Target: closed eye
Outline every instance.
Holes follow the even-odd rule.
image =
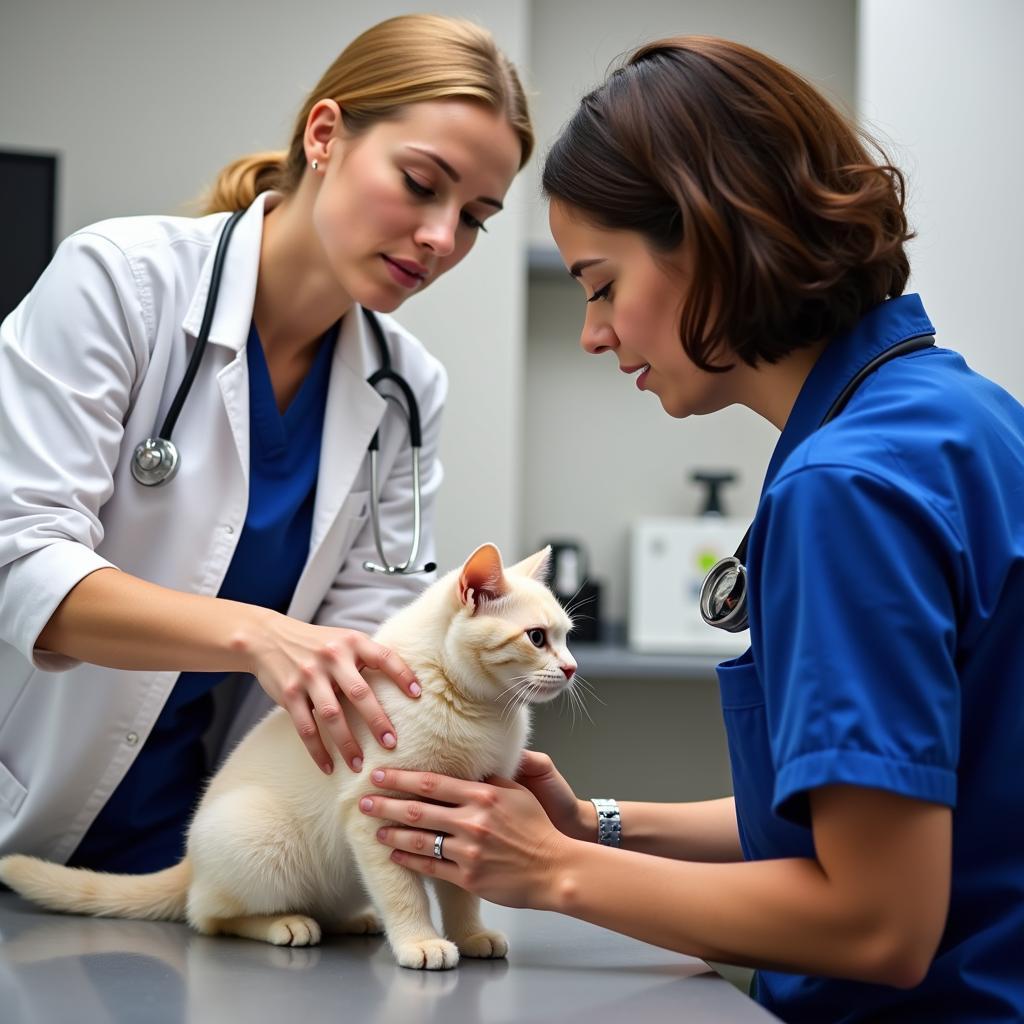
[[[431,197],[435,195],[433,190],[423,185],[406,172],[402,172],[407,188],[415,195],[421,197]]]
[[[406,186],[411,193],[419,198],[432,198],[437,194],[428,187],[423,185],[409,174],[402,171]],[[460,213],[460,219],[463,224],[473,230],[487,231],[485,224],[465,210]]]

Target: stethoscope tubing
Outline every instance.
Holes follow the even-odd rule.
[[[380,564],[365,561],[362,566],[368,571],[389,575],[433,572],[437,565],[431,561],[421,568],[411,568],[418,557],[422,531],[420,458],[422,443],[420,412],[414,392],[406,380],[392,368],[388,345],[379,321],[371,309],[362,309],[378,346],[381,365],[367,381],[382,397],[396,405],[406,418],[409,430],[413,467],[413,535],[409,557],[397,565],[390,563],[384,551],[380,525],[379,480],[379,430],[375,431],[368,448],[371,473],[371,522]],[[131,468],[133,476],[142,486],[161,486],[176,475],[180,462],[180,455],[171,437],[202,362],[214,318],[228,244],[235,227],[246,211],[240,210],[232,214],[226,221],[219,238],[210,277],[209,291],[195,347],[157,436],[148,438],[137,446],[133,454]],[[405,405],[396,396],[380,391],[380,384],[391,383],[401,391]]]
[[[181,382],[158,434],[158,438],[169,441],[182,409],[190,391],[206,349],[219,295],[220,285],[228,244],[235,227],[245,211],[241,210],[232,214],[225,224],[216,251],[212,270],[208,297],[196,344]]]

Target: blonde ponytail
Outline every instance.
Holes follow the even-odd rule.
[[[288,152],[282,150],[258,152],[235,160],[220,171],[214,183],[201,200],[202,215],[220,212],[232,212],[247,208],[260,192],[280,187]]]
[[[525,96],[516,70],[487,30],[464,19],[416,13],[388,19],[363,32],[338,56],[309,95],[298,114],[288,151],[258,153],[236,160],[223,169],[201,203],[204,213],[245,209],[259,193],[271,188],[289,195],[297,190],[306,168],[303,137],[310,110],[321,99],[333,99],[341,108],[346,131],[355,136],[382,120],[396,116],[405,106],[430,100],[459,98],[477,101],[504,115],[520,140],[522,168],[534,147],[534,136]]]

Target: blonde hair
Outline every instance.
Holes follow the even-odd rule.
[[[243,157],[225,166],[201,202],[204,213],[245,209],[259,193],[271,188],[289,195],[297,189],[305,169],[304,135],[309,113],[317,102],[328,97],[339,104],[346,131],[356,136],[380,121],[398,116],[406,105],[449,97],[477,100],[505,116],[521,142],[520,168],[527,162],[535,144],[525,93],[514,66],[498,48],[490,32],[464,19],[414,14],[387,19],[362,33],[335,59],[307,98],[296,120],[288,151],[264,151]]]

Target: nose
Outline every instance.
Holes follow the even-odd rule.
[[[422,223],[414,236],[417,244],[428,249],[440,258],[451,254],[454,249],[458,222],[458,212],[453,215],[446,213],[439,213]]]
[[[616,346],[617,342],[613,329],[609,323],[599,321],[589,308],[580,338],[580,347],[589,354],[599,354],[611,350]]]
[[[561,669],[567,680],[571,680],[577,669],[575,663],[570,665],[561,665]]]

